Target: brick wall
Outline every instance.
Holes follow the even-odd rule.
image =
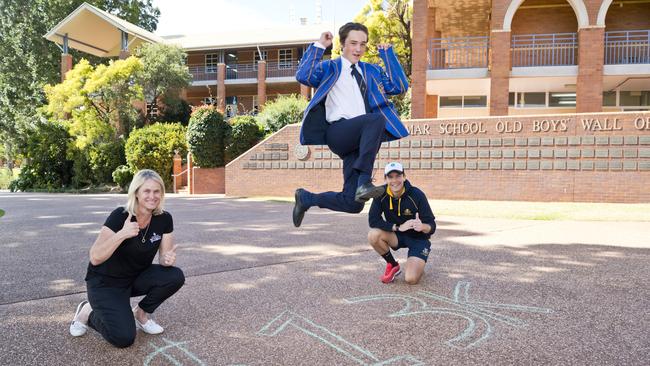
[[[517,11],[514,16],[511,27],[513,35],[520,34],[539,34],[576,32],[578,28],[578,24],[576,16],[572,7],[567,3],[560,4],[556,7],[546,8],[526,8],[530,1],[525,1]]]
[[[642,3],[638,4],[628,3],[621,7],[616,4],[611,5],[607,13],[605,21],[607,31],[622,30],[645,30],[650,29],[650,3]]]
[[[225,193],[225,167],[213,168],[206,168],[192,167],[193,181],[192,194],[220,194]]]
[[[401,161],[407,169],[407,176],[431,198],[448,199],[610,202],[650,202],[650,191],[646,188],[650,177],[650,112],[628,112],[623,113],[569,114],[560,115],[489,117],[470,119],[437,119],[408,121],[407,126],[414,132],[408,138],[384,144],[378,154],[377,167],[394,160]],[[290,197],[298,186],[315,191],[340,190],[342,184],[341,161],[324,146],[298,146],[299,125],[290,125],[241,156],[226,167],[226,194],[234,196],[273,195]],[[382,182],[382,172],[375,172],[375,178]]]
[[[604,63],[604,28],[588,28],[579,30],[578,34],[579,44],[579,53],[578,58],[579,64],[579,68],[577,80],[577,91],[576,112],[598,112],[602,110],[603,75]]]

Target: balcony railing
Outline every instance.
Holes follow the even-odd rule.
[[[632,31],[611,31],[605,32],[605,64],[609,65],[618,64],[650,64],[650,30],[634,30]]]
[[[488,58],[489,38],[486,36],[475,36],[471,37],[461,37],[435,38],[429,40],[429,69],[450,69],[473,68],[485,68],[488,64]]]
[[[267,78],[282,77],[295,77],[296,71],[297,71],[298,61],[282,61],[280,62],[267,62],[266,75]]]
[[[298,61],[293,60],[291,61],[279,61],[267,62],[266,69],[266,78],[287,77],[294,77],[297,71]],[[255,63],[240,63],[238,64],[230,64],[226,65],[226,80],[241,79],[257,79],[258,65]],[[218,79],[217,70],[217,66],[195,65],[188,65],[189,72],[192,76],[192,81],[213,81]]]
[[[257,63],[239,63],[235,64],[226,64],[226,80],[241,79],[257,79]]]
[[[192,81],[206,81],[217,80],[217,66],[195,65],[188,65],[189,72],[192,76]]]
[[[511,48],[512,66],[517,67],[556,66],[576,65],[578,45],[577,33],[556,33],[554,34],[539,34],[517,35],[512,36]]]

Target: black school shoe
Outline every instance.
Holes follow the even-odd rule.
[[[385,190],[384,186],[375,186],[370,182],[362,185],[358,187],[355,193],[355,201],[359,203],[363,203],[367,202],[370,198],[377,198],[384,194]]]
[[[300,188],[295,191],[294,199],[295,197],[295,202],[293,210],[292,219],[293,217],[293,223],[295,227],[300,227],[306,211],[310,208],[306,207],[302,201],[301,196],[306,190]]]

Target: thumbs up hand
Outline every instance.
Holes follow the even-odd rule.
[[[176,249],[178,248],[178,244],[175,244],[171,250],[164,252],[163,257],[161,263],[164,266],[172,266],[175,264],[176,256]]]
[[[124,223],[123,227],[120,231],[123,236],[127,239],[132,238],[139,235],[140,230],[137,222],[131,222],[132,215],[133,214],[129,213]]]
[[[416,213],[415,219],[412,220],[412,225],[414,230],[420,232],[421,232],[425,229],[424,226],[419,217],[419,213]]]

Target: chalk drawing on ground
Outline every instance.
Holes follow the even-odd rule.
[[[175,350],[180,350],[191,361],[188,365],[195,365],[204,366],[205,364],[196,356],[183,346],[189,342],[174,342],[162,337],[162,340],[167,344],[161,347],[156,346],[153,342],[148,342],[154,350],[144,359],[144,366],[149,366],[154,359],[159,356],[166,358],[173,366],[180,366],[184,365],[181,361],[172,355],[171,352]]]
[[[348,303],[353,304],[370,301],[387,300],[400,300],[404,302],[404,308],[387,316],[398,317],[432,314],[448,315],[465,319],[467,323],[466,328],[457,336],[444,342],[449,346],[460,349],[468,349],[475,346],[488,339],[494,331],[495,322],[514,327],[525,327],[526,323],[518,318],[501,314],[489,309],[508,310],[531,313],[553,313],[551,309],[536,307],[478,301],[470,301],[469,296],[469,290],[471,283],[466,281],[459,281],[456,285],[451,298],[442,296],[426,291],[418,291],[415,296],[396,294],[382,294],[356,297],[343,300]],[[442,307],[430,305],[426,300],[432,300],[447,305]]]
[[[258,331],[258,335],[271,337],[276,336],[288,327],[292,327],[302,332],[350,359],[361,365],[381,366],[395,364],[414,366],[424,365],[424,363],[411,355],[396,356],[386,360],[381,360],[369,351],[356,344],[350,342],[335,333],[292,311],[287,310],[281,313]]]

